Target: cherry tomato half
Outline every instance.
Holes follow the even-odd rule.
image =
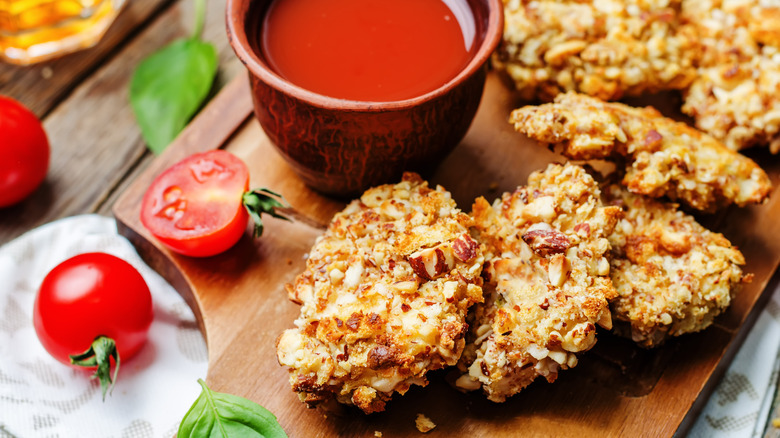
[[[161,242],[173,251],[190,256],[203,257],[218,254],[233,246],[246,231],[249,216],[242,204],[242,197],[248,189],[249,173],[244,162],[227,151],[213,150],[193,155],[170,167],[155,179],[145,194],[141,209],[141,219],[144,226]]]
[[[115,350],[108,351],[100,359],[106,363],[106,369],[101,370],[99,366],[96,374],[104,385],[111,382],[109,369],[111,355],[118,366],[118,359],[127,360],[136,354],[147,340],[147,334],[153,318],[152,298],[149,289],[140,273],[126,261],[112,255],[97,252],[81,254],[66,260],[51,270],[43,280],[35,300],[33,321],[37,336],[46,350],[57,360],[68,365],[74,365],[71,356],[77,356],[92,348],[98,338],[107,339],[115,345]]]
[[[49,166],[50,148],[46,134],[40,122],[35,115],[20,103],[8,97],[0,96],[0,158],[0,204],[0,208],[16,204],[31,194],[44,180]]]

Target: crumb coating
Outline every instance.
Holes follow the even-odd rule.
[[[561,148],[564,156],[574,160],[608,159],[626,164],[622,182],[631,192],[656,198],[664,196],[703,211],[712,211],[730,204],[743,205],[764,202],[771,190],[771,183],[766,173],[752,160],[726,147],[717,140],[685,124],[665,117],[652,107],[636,108],[619,103],[607,102],[577,93],[566,93],[555,98],[555,102],[536,106],[527,106],[513,111],[510,118],[516,130],[540,142]]]
[[[738,150],[757,145],[768,145],[773,153],[780,151],[780,2],[769,0],[684,0],[681,18],[694,26],[701,42],[702,48],[697,76],[685,93],[683,111],[694,118],[696,126],[723,142],[729,148]]]
[[[624,214],[609,237],[612,253],[610,274],[618,296],[611,304],[616,331],[645,347],[659,346],[669,337],[699,331],[711,325],[713,319],[727,308],[742,283],[751,277],[743,275],[741,267],[745,262],[743,255],[721,234],[708,231],[691,216],[677,209],[676,205],[634,195],[617,185],[609,185],[603,192],[605,203],[623,206]]]
[[[483,198],[476,199],[472,212],[476,237],[485,247],[486,264],[484,270],[486,302],[475,306],[466,350],[459,366],[463,374],[455,384],[466,391],[482,388],[490,400],[500,402],[517,393],[540,376],[551,382],[555,380],[559,370],[574,367],[577,362],[577,354],[588,350],[595,344],[596,324],[611,328],[608,300],[617,296],[609,277],[609,243],[606,237],[612,230],[620,213],[620,208],[603,206],[599,198],[599,188],[593,179],[580,166],[551,164],[545,171],[532,174],[527,185],[504,195],[491,205]]]
[[[504,0],[505,23],[503,41],[492,61],[498,69],[506,72],[523,98],[550,101],[560,92],[577,91],[608,100],[618,99],[625,95],[637,95],[671,89],[681,89],[689,85],[696,75],[695,62],[699,52],[697,39],[692,26],[681,24],[678,16],[680,0]]]
[[[456,364],[465,345],[467,309],[483,299],[481,286],[482,250],[469,233],[470,218],[457,208],[449,193],[441,187],[431,188],[417,175],[408,173],[398,185],[385,185],[370,189],[335,216],[326,232],[318,238],[310,253],[305,270],[288,289],[291,300],[302,305],[295,327],[284,332],[277,341],[277,357],[280,364],[289,368],[291,385],[302,401],[312,406],[332,399],[358,407],[366,413],[382,411],[394,392],[404,393],[413,385],[426,386],[428,371]]]

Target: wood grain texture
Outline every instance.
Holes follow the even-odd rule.
[[[130,107],[128,94],[130,79],[135,68],[145,57],[175,39],[188,36],[193,22],[192,1],[182,1],[167,9],[129,43],[116,52],[110,61],[96,70],[43,120],[51,144],[52,152],[50,168],[45,182],[32,196],[16,206],[0,210],[0,244],[10,240],[28,229],[62,217],[91,212],[108,213],[118,188],[130,181],[152,161],[152,156],[147,150]],[[243,68],[227,42],[224,20],[224,0],[209,2],[203,38],[214,43],[218,51],[220,71],[215,89],[220,89],[226,82],[226,78],[236,77]],[[40,89],[28,88],[22,98],[23,102],[36,99],[58,85],[48,84]],[[123,11],[122,15],[133,12],[132,8]]]
[[[583,356],[578,367],[561,373],[554,385],[539,380],[505,403],[495,405],[479,393],[463,394],[449,387],[447,370],[432,373],[429,387],[414,389],[390,402],[386,412],[367,416],[348,406],[329,412],[306,409],[289,388],[287,371],[278,365],[275,354],[275,339],[298,315],[299,308],[287,300],[284,285],[304,268],[304,257],[321,230],[302,223],[267,219],[265,237],[253,243],[248,234],[230,251],[209,259],[193,259],[172,254],[159,247],[138,222],[139,202],[155,173],[150,170],[139,176],[113,208],[122,233],[131,238],[147,261],[173,283],[195,310],[210,349],[207,382],[212,388],[250,398],[274,412],[290,436],[372,436],[375,430],[387,436],[419,436],[413,422],[418,413],[424,413],[438,425],[432,434],[440,436],[496,437],[501,436],[670,436],[684,432],[730,360],[767,295],[761,294],[780,261],[779,222],[772,219],[780,213],[780,201],[776,195],[767,205],[727,210],[718,215],[704,218],[740,246],[748,258],[747,270],[755,274],[755,280],[737,296],[731,308],[706,331],[673,340],[662,348],[650,351],[637,348],[630,342],[600,331],[596,348]],[[470,210],[471,201],[480,194],[492,199],[524,182],[529,173],[561,158],[514,132],[506,120],[509,110],[519,105],[495,76],[490,76],[477,118],[466,137],[445,162],[425,175],[433,182],[447,187],[463,210]],[[253,183],[280,191],[296,209],[323,224],[344,204],[317,194],[303,185],[273,149],[253,118],[233,136],[225,135],[221,145],[247,161]],[[177,149],[190,153],[193,147],[178,142],[153,164],[159,170],[173,163]],[[777,185],[780,171],[778,160],[767,155],[758,157]],[[204,128],[226,131],[224,118],[197,120]]]

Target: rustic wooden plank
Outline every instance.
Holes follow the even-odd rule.
[[[303,223],[268,219],[263,239],[252,241],[248,234],[230,251],[212,258],[196,259],[175,255],[160,247],[138,221],[139,200],[148,185],[151,174],[144,173],[117,202],[114,211],[122,231],[136,243],[140,253],[176,287],[195,308],[209,347],[208,383],[213,389],[248,397],[274,412],[290,436],[372,436],[376,430],[387,436],[420,436],[413,424],[417,413],[425,413],[439,425],[434,433],[444,436],[498,437],[503,436],[671,436],[684,433],[705,395],[709,393],[768,294],[763,292],[780,259],[780,223],[775,219],[780,211],[780,200],[776,195],[765,205],[726,211],[716,226],[744,250],[748,262],[746,270],[755,274],[754,281],[743,289],[727,312],[705,331],[671,340],[664,347],[650,351],[637,348],[633,343],[601,331],[595,350],[583,355],[577,368],[563,372],[553,385],[540,380],[503,404],[494,404],[478,393],[460,394],[447,384],[447,371],[432,373],[429,387],[412,389],[404,397],[394,397],[386,412],[367,416],[350,407],[330,412],[306,409],[289,388],[288,373],[276,361],[274,341],[281,331],[292,326],[300,308],[287,301],[284,287],[304,266],[304,257],[320,230]],[[485,97],[469,134],[444,163],[429,173],[429,180],[446,186],[465,210],[476,195],[494,196],[524,181],[530,172],[560,158],[513,131],[505,116],[516,105],[493,75],[488,81]],[[324,221],[343,204],[319,195],[303,185],[277,153],[253,118],[223,146],[248,162],[253,183],[279,190],[293,206],[317,222]],[[780,173],[780,161],[758,157],[777,184]],[[176,154],[172,149],[153,164],[164,168]],[[173,147],[192,151],[191,144],[177,142]],[[204,120],[210,124],[224,126],[225,120]]]
[[[161,156],[153,161],[145,168],[136,170],[139,176],[131,181],[129,189],[123,190],[117,202],[111,206],[120,210],[120,217],[128,206],[138,206],[149,181],[153,179],[171,163],[176,162],[189,155],[220,147],[231,139],[234,134],[246,121],[252,110],[248,80],[243,76],[238,76],[220,92],[220,93],[193,121]],[[121,233],[128,237],[139,250],[149,264],[159,270],[167,269],[163,275],[185,299],[194,311],[201,331],[205,331],[204,323],[199,310],[201,306],[186,278],[181,275],[182,268],[169,264],[166,255],[150,244],[148,239],[127,226],[120,220],[117,224]]]
[[[10,96],[22,102],[41,118],[45,115],[83,79],[117,52],[117,48],[130,38],[153,17],[172,4],[175,0],[132,0],[126,2],[125,7],[99,43],[92,48],[74,53],[54,60],[29,66],[17,66],[0,62],[0,94]]]
[[[168,9],[113,57],[108,64],[99,68],[45,119],[44,124],[52,146],[52,155],[50,169],[45,182],[31,197],[16,206],[0,210],[0,245],[34,226],[65,216],[98,211],[107,212],[107,208],[100,209],[126,178],[136,175],[150,160],[143,160],[148,154],[130,108],[128,97],[129,82],[135,66],[148,55],[174,39],[188,36],[192,22],[192,2],[182,0]],[[238,75],[243,68],[229,47],[224,24],[224,0],[208,2],[207,17],[204,38],[214,43],[218,50],[220,67],[217,89],[229,78]]]

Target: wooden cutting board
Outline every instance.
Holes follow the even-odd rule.
[[[581,357],[578,367],[561,373],[555,384],[538,381],[502,405],[489,402],[480,393],[462,394],[447,385],[447,370],[432,373],[428,388],[414,388],[390,402],[386,412],[367,416],[352,407],[330,412],[306,409],[289,387],[287,370],[277,364],[274,341],[283,330],[291,327],[300,309],[288,300],[283,286],[303,270],[305,255],[332,215],[343,207],[344,201],[324,197],[304,186],[274,149],[251,114],[251,100],[246,78],[242,76],[231,82],[168,149],[126,191],[113,207],[120,231],[132,241],[146,261],[171,282],[193,309],[208,344],[209,360],[207,383],[212,389],[247,397],[271,410],[291,437],[339,436],[373,437],[376,430],[386,437],[417,436],[414,420],[421,412],[438,424],[431,436],[501,437],[506,436],[671,436],[685,433],[727,366],[769,294],[763,294],[780,260],[780,200],[775,194],[768,204],[742,209],[734,208],[700,219],[738,244],[747,257],[746,270],[756,275],[714,325],[703,332],[673,340],[660,349],[646,351],[607,333],[599,333],[596,348]],[[153,178],[162,170],[191,153],[224,147],[246,161],[251,171],[251,187],[267,187],[282,193],[309,221],[286,222],[268,217],[264,237],[254,242],[248,232],[236,246],[224,254],[204,260],[175,255],[160,247],[139,222],[140,199]],[[521,105],[495,75],[490,74],[478,115],[465,139],[446,160],[424,177],[449,189],[461,208],[468,212],[474,198],[482,194],[490,200],[526,181],[528,174],[562,158],[514,132],[506,120],[511,109]],[[770,174],[776,187],[780,178],[780,160],[759,150],[752,155]]]

